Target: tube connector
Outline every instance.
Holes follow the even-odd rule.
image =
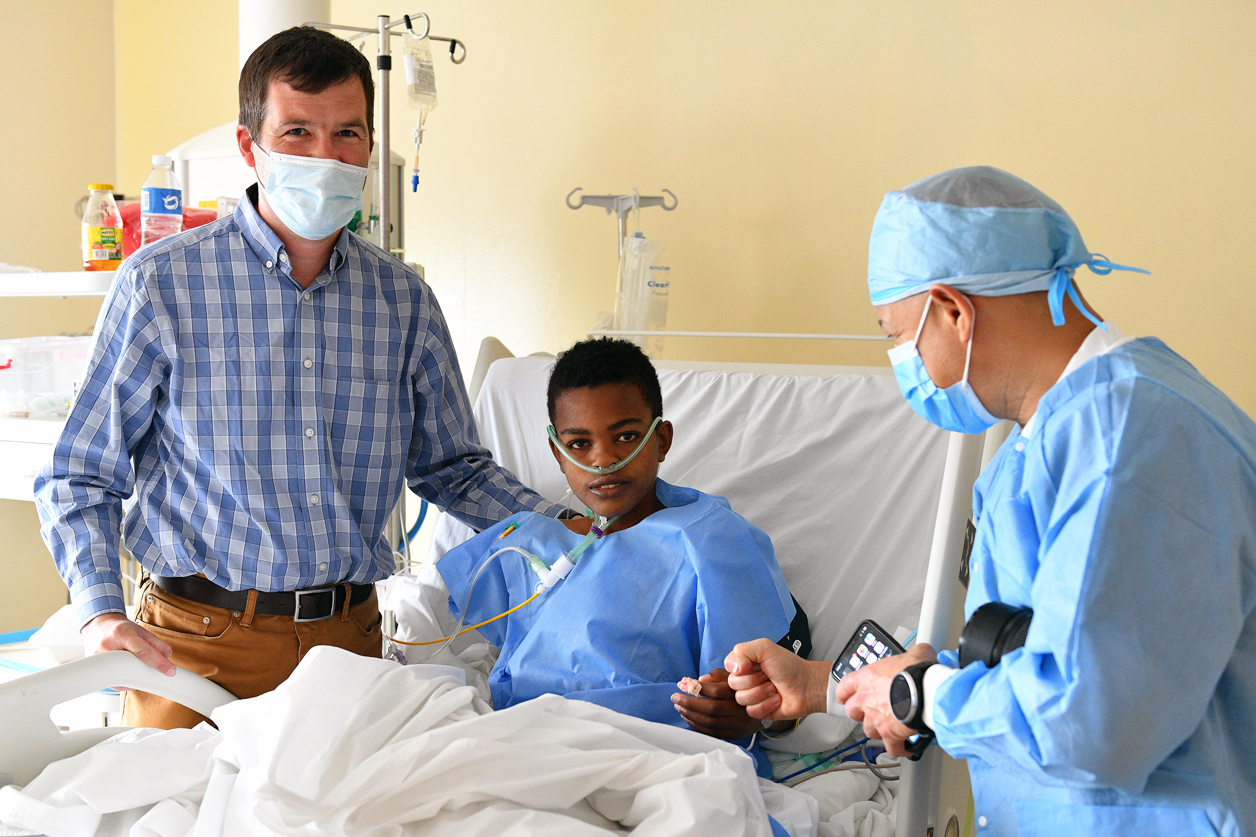
[[[575,565],[565,552],[545,573],[540,575],[541,585],[544,589],[550,589],[569,574]]]

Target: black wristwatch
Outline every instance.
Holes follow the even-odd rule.
[[[928,728],[923,721],[924,695],[924,676],[927,669],[933,664],[929,662],[920,662],[907,667],[898,673],[891,682],[889,700],[894,716],[906,726],[918,732],[927,732]]]

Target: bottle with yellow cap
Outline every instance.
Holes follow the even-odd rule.
[[[84,268],[88,270],[116,270],[123,257],[123,226],[121,216],[114,200],[112,184],[93,183],[89,185],[90,195],[82,220],[82,241]]]

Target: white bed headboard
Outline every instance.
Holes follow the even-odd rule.
[[[833,659],[862,619],[872,618],[892,633],[899,625],[914,629],[919,618],[949,435],[917,417],[904,401],[892,376],[867,374],[835,374],[832,367],[816,367],[822,375],[770,374],[759,365],[753,373],[705,369],[659,368],[666,418],[675,425],[675,443],[659,474],[664,480],[728,498],[733,508],[771,536],[789,587],[809,615],[816,659]],[[498,359],[489,369],[473,409],[481,437],[496,459],[545,496],[557,501],[567,486],[547,446],[545,394],[552,357]],[[430,561],[471,535],[469,529],[443,514],[437,525]]]

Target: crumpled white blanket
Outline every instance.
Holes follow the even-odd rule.
[[[881,781],[868,770],[843,770],[823,774],[794,786],[819,802],[819,815],[818,834],[822,837],[895,837],[895,806],[897,783]]]
[[[139,837],[251,837],[255,835],[358,835],[376,837],[411,835],[580,835],[614,833],[767,837],[772,833],[764,798],[772,804],[772,815],[793,835],[816,835],[817,803],[804,794],[757,780],[750,757],[734,746],[696,733],[635,719],[591,704],[550,695],[498,712],[452,678],[426,679],[421,671],[327,647],[312,650],[289,680],[269,694],[220,707],[212,716],[219,730],[131,731],[48,768],[25,788],[0,787],[0,835],[46,834],[52,837],[111,834]]]

